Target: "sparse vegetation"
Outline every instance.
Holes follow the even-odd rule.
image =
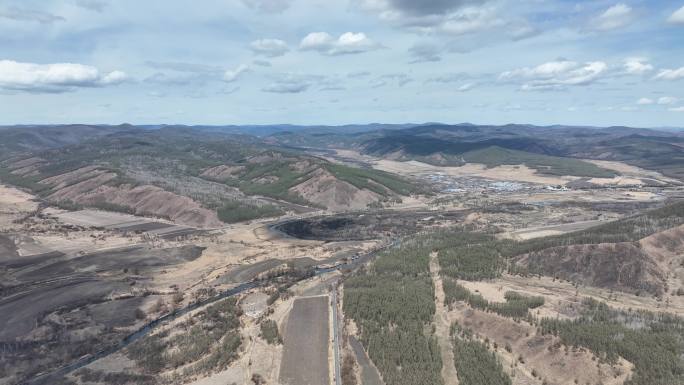
[[[445,301],[447,305],[453,304],[454,302],[461,301],[468,303],[471,307],[486,311],[493,312],[503,316],[519,319],[529,316],[528,310],[542,306],[544,303],[544,297],[534,297],[524,296],[516,292],[510,291],[505,293],[506,302],[492,302],[487,300],[479,294],[474,294],[451,278],[447,277],[443,280],[443,285],[445,293]]]
[[[187,322],[181,323],[179,332],[172,335],[163,332],[148,336],[127,347],[127,356],[136,361],[140,367],[144,369],[146,373],[155,374],[167,369],[179,368],[184,365],[183,374],[188,375],[203,373],[223,369],[236,358],[241,344],[241,338],[238,330],[240,311],[234,298],[228,298],[208,307],[194,315]]]
[[[260,324],[260,329],[261,333],[260,336],[270,344],[276,345],[277,344],[282,344],[282,339],[279,333],[278,328],[277,322],[271,319],[265,319]]]
[[[684,202],[680,202],[615,221],[592,227],[586,230],[578,231],[556,236],[551,236],[533,239],[521,242],[510,242],[506,247],[501,249],[505,256],[514,256],[558,246],[624,242],[633,242],[658,232],[684,224]]]
[[[356,363],[354,357],[350,354],[346,354],[343,359],[341,367],[341,379],[343,385],[357,385],[357,380],[355,372]]]
[[[565,345],[588,348],[607,363],[614,363],[621,357],[634,364],[634,373],[626,385],[670,385],[684,383],[684,320],[671,315],[643,312],[614,310],[604,303],[589,299],[584,301],[584,311],[580,318],[573,320],[563,320],[544,318],[540,320],[541,333],[558,335]]]
[[[87,368],[82,368],[75,373],[81,381],[93,383],[102,383],[114,385],[125,385],[129,384],[138,385],[148,385],[157,384],[157,381],[155,377],[150,375],[130,373],[123,372],[107,373],[102,371],[94,370]]]
[[[454,348],[454,360],[460,385],[511,385],[511,379],[504,371],[501,363],[494,352],[490,352],[486,345],[481,342],[474,339],[471,333],[461,330],[456,323],[452,328],[452,341]]]

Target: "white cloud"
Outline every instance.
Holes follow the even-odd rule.
[[[120,71],[116,70],[118,71],[113,71],[109,73],[108,73],[102,77],[101,82],[102,85],[119,84],[127,80],[127,76],[124,72]]]
[[[640,75],[653,71],[654,67],[649,63],[648,64],[648,59],[642,58],[627,58],[624,63],[624,69],[627,74]]]
[[[681,107],[677,107],[669,108],[668,110],[672,112],[684,112],[684,106],[679,106]]]
[[[669,96],[663,96],[665,97],[660,97],[657,101],[658,104],[661,105],[671,105],[677,103],[679,99],[675,97]]]
[[[579,63],[565,60],[548,62],[535,67],[527,67],[504,72],[499,77],[500,80],[506,80],[510,81],[519,80],[523,81],[522,90],[537,90],[560,89],[570,86],[578,86],[591,84],[602,76],[607,71],[608,67],[606,63],[600,61],[583,63]]]
[[[457,88],[457,91],[461,92],[465,92],[470,90],[474,88],[476,84],[472,83],[466,83]]]
[[[79,87],[98,87],[119,84],[125,81],[127,77],[123,71],[115,71],[107,73],[102,73],[95,67],[80,64],[70,63],[40,64],[18,62],[10,60],[0,60],[0,88],[32,92],[64,92],[73,90]]]
[[[361,32],[359,33],[347,32],[341,35],[336,39],[331,35],[326,32],[312,32],[302,39],[300,46],[300,50],[313,50],[328,55],[332,55],[353,54],[366,52],[381,48],[381,45],[373,41]]]
[[[681,67],[677,69],[666,69],[662,70],[657,74],[655,78],[661,80],[676,80],[684,78],[684,67]]]
[[[260,39],[254,41],[250,44],[250,48],[256,53],[270,57],[276,57],[284,55],[290,49],[285,41],[277,39]]]
[[[223,80],[226,82],[233,82],[239,79],[240,76],[245,73],[248,69],[249,68],[245,65],[240,65],[234,69],[232,69],[226,70],[223,76]]]
[[[637,104],[642,105],[650,105],[655,103],[655,101],[653,99],[644,97],[645,98],[640,98],[637,102]]]
[[[326,32],[312,32],[302,39],[300,43],[300,49],[307,50],[317,50],[326,49],[330,47],[334,42],[334,38],[330,34]]]
[[[668,22],[674,24],[684,24],[684,6],[683,6],[677,10],[668,18]]]
[[[443,32],[452,35],[462,35],[481,31],[504,25],[504,21],[498,17],[493,8],[479,8],[469,7],[458,11],[450,15],[443,21],[441,25],[436,28]]]
[[[600,15],[593,20],[593,28],[599,30],[606,31],[621,28],[631,23],[634,18],[633,11],[631,7],[623,3],[619,3],[612,6],[606,10]]]

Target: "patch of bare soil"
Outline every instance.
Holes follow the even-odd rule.
[[[600,167],[616,171],[626,176],[639,180],[639,178],[644,178],[648,180],[654,180],[663,183],[673,183],[677,186],[680,182],[678,180],[667,177],[656,171],[647,170],[636,166],[626,164],[626,163],[615,161],[593,160],[586,159],[583,161],[593,163]],[[641,182],[637,184],[644,184]]]
[[[37,209],[38,205],[33,196],[18,189],[11,187],[0,185],[0,231],[6,230],[16,226],[13,222],[24,217]]]
[[[204,228],[219,227],[223,225],[214,211],[203,208],[200,204],[189,198],[172,193],[155,186],[138,186],[133,188],[124,185],[119,187],[103,186],[83,196],[86,203],[95,203],[103,201],[133,208],[136,214],[143,215],[148,214],[168,218],[175,222]]]
[[[532,315],[539,317],[570,319],[576,318],[579,314],[583,300],[588,297],[607,303],[614,308],[624,310],[642,310],[659,313],[666,312],[680,316],[684,316],[684,299],[680,296],[669,297],[666,301],[649,296],[632,294],[587,286],[578,286],[570,282],[548,277],[527,277],[504,275],[502,277],[491,280],[474,282],[466,281],[458,281],[472,292],[482,295],[485,299],[495,302],[504,302],[504,295],[506,291],[513,291],[530,296],[541,296],[545,298],[545,302],[543,306],[534,310]]]
[[[581,384],[621,384],[631,375],[632,365],[622,359],[615,365],[602,364],[590,351],[563,346],[557,337],[537,335],[535,327],[523,321],[518,322],[498,315],[473,309],[464,304],[458,304],[448,315],[463,327],[470,329],[482,339],[487,338],[497,354],[501,357],[515,384],[539,384],[544,382],[562,385]]]
[[[318,169],[312,172],[312,177],[306,181],[290,189],[289,191],[299,195],[308,201],[320,206],[326,207],[330,210],[336,211],[364,209],[370,204],[379,201],[381,197],[377,194],[371,191],[360,189],[347,182],[339,180],[333,175],[327,171],[322,169]]]
[[[106,185],[117,177],[114,173],[100,169],[95,166],[89,166],[42,180],[41,183],[51,186],[54,192],[47,198],[53,202],[70,201],[83,205],[90,206],[106,203],[128,208],[137,215],[151,215],[169,219],[175,222],[192,226],[207,228],[223,226],[223,224],[218,218],[216,212],[205,208],[190,198],[176,194],[155,186],[149,185],[134,186],[130,185]]]
[[[449,166],[445,167],[432,165],[417,161],[412,161],[402,162],[393,160],[384,159],[380,160],[376,160],[372,162],[374,168],[384,171],[404,175],[421,175],[439,173],[443,173],[450,176],[477,177],[496,180],[525,182],[552,185],[564,185],[578,178],[575,177],[558,177],[538,174],[534,169],[529,168],[524,165],[507,165],[488,168],[482,164],[469,163],[463,166],[457,167],[453,167]]]
[[[44,159],[37,157],[31,157],[33,158],[24,159],[13,163],[9,166],[12,170],[11,173],[15,175],[24,176],[31,176],[37,174],[39,168],[47,163]]]
[[[231,178],[236,174],[243,170],[244,170],[245,166],[239,166],[222,165],[210,168],[202,172],[201,176],[203,177],[212,179],[220,181],[224,181]]]
[[[440,267],[437,258],[437,252],[430,253],[430,262],[429,267],[435,290],[435,302],[436,310],[433,321],[435,328],[435,333],[438,339],[442,360],[442,368],[441,373],[443,381],[445,385],[458,385],[459,383],[455,366],[453,348],[450,338],[450,323],[447,310],[444,304],[445,296],[442,281],[440,274]]]
[[[147,185],[133,187],[129,185],[111,186],[104,184],[116,177],[114,173],[103,173],[89,179],[62,188],[58,187],[63,181],[58,182],[56,191],[47,198],[53,201],[71,201],[84,205],[96,205],[104,202],[129,208],[139,215],[151,215],[170,219],[175,222],[198,227],[219,227],[223,225],[214,211],[203,208],[200,204],[189,198],[172,193],[155,186]]]

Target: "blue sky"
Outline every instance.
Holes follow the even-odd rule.
[[[684,126],[684,0],[671,1],[465,0],[199,0],[192,1],[154,0],[0,0],[0,124],[39,123],[99,123],[268,124],[272,123],[321,124],[428,122],[500,124],[508,123],[657,126]]]

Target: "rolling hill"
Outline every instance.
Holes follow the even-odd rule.
[[[463,124],[451,125],[439,124],[425,124],[402,129],[366,131],[352,135],[344,133],[319,133],[311,136],[306,130],[273,134],[267,138],[272,142],[290,146],[352,149],[368,155],[397,160],[417,160],[435,165],[459,166],[467,162],[483,163],[491,167],[502,164],[525,164],[543,173],[592,177],[610,177],[615,173],[582,161],[584,159],[618,161],[662,173],[673,178],[684,180],[684,135],[680,132],[624,127],[610,127],[541,126],[513,124],[498,126]]]
[[[60,146],[48,140],[41,149],[29,151],[6,132],[0,131],[0,137],[7,134],[5,143],[12,143],[16,151],[4,152],[0,162],[0,178],[3,182],[26,188],[48,201],[66,208],[90,207],[163,217],[186,224],[203,227],[215,227],[227,222],[279,215],[289,210],[304,210],[310,207],[335,210],[362,209],[370,205],[378,205],[418,191],[416,186],[394,175],[372,170],[362,170],[331,163],[323,159],[270,147],[252,137],[200,131],[188,128],[173,127],[153,130],[135,128],[106,130],[100,135],[84,135],[82,142],[64,141]],[[88,132],[98,128],[87,127]]]

